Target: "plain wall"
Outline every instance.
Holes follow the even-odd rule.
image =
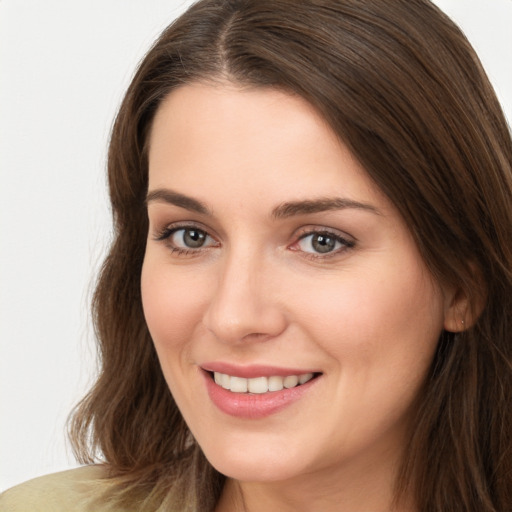
[[[96,364],[88,308],[93,280],[110,238],[110,222],[104,175],[106,146],[113,117],[137,63],[162,29],[191,2],[175,0],[91,0],[87,2],[60,0],[0,0],[0,490],[35,476],[76,466],[65,441],[65,423],[68,413],[93,380]],[[479,53],[508,116],[512,121],[512,0],[436,0],[438,4],[460,24]]]

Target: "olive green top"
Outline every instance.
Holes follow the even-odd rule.
[[[0,494],[0,512],[101,512],[104,508],[95,498],[95,489],[98,489],[98,482],[104,475],[104,469],[100,466],[91,465],[36,478],[16,486]]]

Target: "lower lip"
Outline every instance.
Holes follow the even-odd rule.
[[[211,376],[208,372],[202,371],[204,376],[208,393],[211,400],[222,412],[235,417],[246,419],[258,419],[266,417],[276,413],[287,407],[302,398],[311,388],[319,378],[314,378],[306,383],[293,388],[259,394],[241,393],[235,393],[225,389],[215,383]]]

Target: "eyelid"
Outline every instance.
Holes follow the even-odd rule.
[[[160,241],[164,240],[169,237],[172,233],[177,231],[180,229],[197,229],[204,232],[211,238],[217,241],[217,237],[211,233],[211,230],[200,223],[193,221],[178,221],[172,223],[166,224],[160,228],[155,226],[153,236],[156,241]]]
[[[297,241],[309,235],[314,234],[328,234],[340,239],[348,243],[355,244],[358,240],[353,236],[348,233],[335,228],[325,226],[321,225],[309,225],[299,228],[295,234],[295,240]]]

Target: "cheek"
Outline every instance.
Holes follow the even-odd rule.
[[[141,290],[144,313],[147,324],[159,356],[166,352],[173,353],[184,349],[200,322],[203,310],[203,305],[206,301],[204,288],[198,287],[195,279],[186,272],[170,272],[166,267],[158,264],[148,257],[144,261],[141,277]]]
[[[424,375],[430,364],[443,324],[443,302],[441,292],[423,268],[415,259],[409,262],[402,258],[400,267],[394,267],[390,264],[373,268],[365,265],[365,272],[358,272],[354,269],[337,282],[325,282],[325,287],[317,286],[314,295],[303,303],[299,298],[298,307],[302,313],[302,325],[309,330],[310,335],[331,357],[344,374],[356,375],[372,385],[382,378],[392,381],[404,376]]]
[[[372,279],[368,286],[363,285],[363,277],[353,281],[347,278],[342,285],[317,293],[308,310],[304,307],[303,325],[309,329],[309,337],[316,340],[318,346],[329,355],[330,365],[328,375],[334,375],[330,380],[334,394],[331,405],[332,414],[337,417],[333,425],[343,424],[346,418],[358,418],[351,425],[347,437],[356,447],[361,440],[373,438],[407,420],[410,409],[428,373],[442,327],[443,310],[440,292],[422,272],[404,272],[406,279],[398,272],[390,272],[385,279]],[[330,435],[337,436],[335,425]],[[332,404],[343,404],[338,409]]]

